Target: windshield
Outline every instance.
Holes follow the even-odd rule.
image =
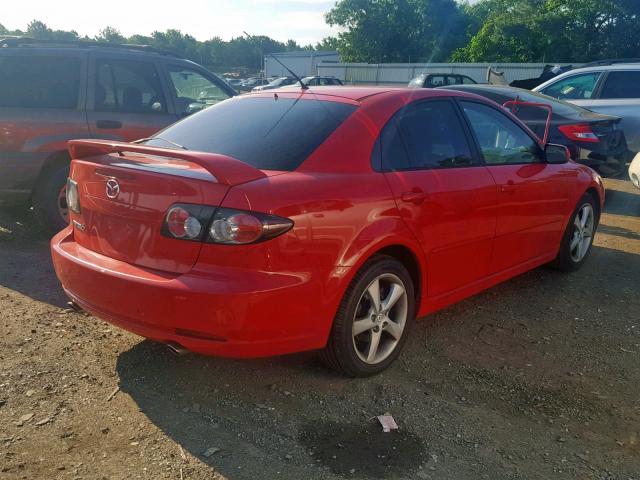
[[[178,145],[186,149],[227,155],[261,169],[293,171],[358,107],[349,104],[311,99],[295,99],[272,97],[235,98],[210,107],[175,124],[160,132],[156,138],[149,139],[145,144],[167,148],[168,144]]]

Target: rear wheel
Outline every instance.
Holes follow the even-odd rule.
[[[567,227],[561,243],[560,250],[554,264],[558,269],[565,271],[574,271],[580,268],[586,260],[590,252],[598,223],[598,218],[596,202],[592,195],[586,193],[580,200]]]
[[[414,319],[415,309],[414,287],[410,276],[405,267],[396,259],[385,256],[377,256],[365,264],[353,280],[347,290],[336,315],[328,343],[320,355],[323,362],[332,368],[350,376],[359,377],[369,376],[380,372],[388,367],[399,355]]]
[[[61,230],[68,225],[68,210],[66,200],[66,181],[69,174],[69,164],[62,164],[42,173],[42,177],[38,182],[34,190],[33,197],[33,204],[36,217],[43,228],[50,234],[54,234]]]

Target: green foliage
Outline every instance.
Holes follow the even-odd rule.
[[[116,28],[106,27],[93,39],[104,42],[145,44],[186,57],[214,70],[246,69],[253,72],[261,69],[263,54],[304,49],[339,50],[344,61],[377,63],[386,62],[436,62],[448,60],[462,62],[584,62],[607,58],[640,57],[640,0],[479,0],[473,3],[467,0],[339,0],[326,15],[327,24],[340,27],[337,37],[327,37],[315,45],[300,46],[293,39],[283,43],[265,36],[239,37],[226,41],[218,37],[202,42],[177,30],[157,31],[148,36],[136,35],[126,38]],[[54,31],[41,21],[33,20],[24,31],[9,31],[0,23],[0,35],[26,35],[40,39],[67,40],[79,39],[77,32]]]
[[[453,61],[544,62],[585,62],[606,58],[640,57],[640,2],[636,0],[484,0],[473,6],[467,6],[467,11],[476,26],[480,26],[467,45],[452,54]]]
[[[340,0],[326,15],[327,23],[342,29],[334,41],[344,60],[354,62],[385,62],[440,61],[445,59],[453,48],[464,45],[466,24],[464,12],[453,0]]]
[[[264,54],[305,49],[316,49],[312,44],[302,47],[293,40],[289,40],[285,43],[277,41],[267,36],[253,36],[250,41],[247,37],[239,37],[226,41],[218,37],[202,42],[197,40],[193,37],[178,30],[172,29],[163,32],[155,31],[150,36],[134,35],[128,38],[115,28],[108,26],[103,29],[93,38],[80,38],[75,30],[69,32],[50,29],[46,24],[40,21],[35,20],[30,23],[25,31],[18,30],[10,31],[0,24],[0,35],[23,35],[42,40],[92,40],[111,43],[125,43],[151,46],[192,60],[212,70],[223,71],[238,69],[254,72],[260,70],[262,66],[262,58]],[[317,46],[324,49],[330,40],[326,39]]]

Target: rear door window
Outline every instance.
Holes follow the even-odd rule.
[[[63,109],[77,109],[80,86],[81,59],[76,57],[50,56],[37,56],[24,55],[20,56],[0,56],[0,107],[46,108]]]
[[[179,114],[189,114],[202,109],[207,106],[212,105],[227,99],[231,96],[219,86],[199,72],[193,69],[177,65],[169,65],[168,70],[173,89],[176,95],[177,101],[177,110]]]
[[[608,75],[600,96],[601,99],[607,99],[640,98],[640,71],[611,71]]]
[[[380,137],[380,147],[382,170],[387,171],[417,170],[469,166],[473,163],[472,154],[461,122],[451,101],[445,100],[421,102],[407,106],[392,118],[385,126]]]
[[[275,96],[267,97],[252,97],[234,98],[210,107],[171,126],[159,133],[159,138],[148,141],[149,146],[171,147],[167,140],[191,150],[222,154],[233,157],[261,169],[293,171],[358,107],[351,104],[310,99],[294,99]]]
[[[135,60],[107,59],[96,59],[95,110],[107,112],[140,113],[166,113],[167,107],[158,73],[154,63]]]

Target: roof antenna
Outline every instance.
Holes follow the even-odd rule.
[[[273,54],[269,53],[269,57],[270,56],[286,69],[297,81],[301,85],[301,89],[306,91],[309,87],[303,83],[302,79],[298,76],[289,68],[282,62],[276,57]]]
[[[288,67],[276,57],[271,53],[267,54],[275,60],[291,74],[291,76],[295,78],[300,85],[302,90],[307,90],[309,87],[303,83],[302,79],[297,75]],[[242,32],[253,42],[256,43],[253,36],[249,34],[245,31]]]

